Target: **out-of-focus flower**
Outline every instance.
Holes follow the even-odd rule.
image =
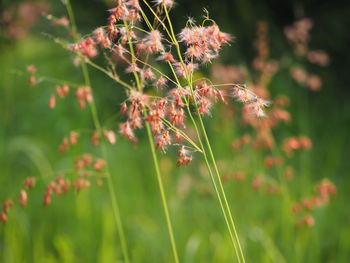
[[[312,63],[314,64],[318,64],[318,65],[323,67],[328,66],[328,65],[330,61],[328,54],[325,51],[321,50],[315,50],[313,51],[309,51],[307,55],[308,60]]]
[[[64,16],[60,18],[56,18],[52,20],[52,24],[58,26],[68,27],[69,25],[69,19],[65,16]]]
[[[49,10],[49,4],[43,1],[37,2],[24,1],[19,3],[16,7],[11,7],[3,11],[0,15],[0,21],[3,25],[5,36],[11,39],[16,40],[20,40],[26,37],[28,34],[30,27],[38,20],[41,15]]]

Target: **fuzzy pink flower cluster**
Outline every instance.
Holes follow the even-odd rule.
[[[250,91],[246,89],[242,89],[241,87],[235,87],[233,90],[233,96],[240,102],[244,103],[247,110],[249,112],[259,117],[265,117],[264,108],[271,104],[270,103],[270,102],[259,97]]]
[[[116,7],[109,10],[109,23],[106,29],[101,27],[95,30],[91,37],[85,38],[70,46],[72,51],[76,53],[79,57],[94,58],[101,50],[105,55],[110,56],[114,63],[119,63],[117,68],[124,68],[124,72],[128,73],[135,78],[135,82],[126,86],[127,99],[122,103],[121,114],[126,120],[119,124],[119,133],[133,142],[137,141],[135,130],[143,127],[145,123],[149,124],[153,134],[156,148],[165,152],[170,145],[180,145],[178,165],[186,165],[192,160],[191,152],[184,141],[189,141],[186,135],[186,118],[193,107],[198,110],[193,114],[208,115],[213,105],[219,101],[226,102],[224,92],[217,86],[206,80],[193,80],[194,73],[201,65],[216,58],[224,45],[232,41],[233,37],[222,31],[207,15],[205,21],[210,24],[206,26],[198,26],[191,21],[176,35],[168,30],[160,31],[165,25],[161,16],[174,5],[172,0],[157,0],[155,3],[157,7],[157,13],[154,18],[158,23],[150,26],[137,0],[129,0],[127,1],[119,1]],[[234,97],[245,104],[247,110],[260,117],[265,116],[263,108],[268,106],[268,102],[259,98],[250,91],[241,88],[234,91]],[[90,102],[89,89],[81,88],[75,93],[82,108],[86,102]],[[170,69],[165,73],[158,69],[156,61],[158,61]],[[148,26],[148,31],[140,28],[143,18]],[[108,74],[118,80],[122,78],[115,72],[109,72]],[[156,96],[151,95],[144,90],[152,88]],[[184,53],[180,50],[184,48]]]
[[[290,43],[293,45],[296,54],[301,57],[305,57],[310,63],[315,64],[319,66],[324,67],[328,66],[330,62],[330,58],[326,52],[322,50],[310,50],[309,43],[311,39],[310,32],[313,26],[312,20],[308,18],[304,18],[297,21],[292,25],[285,28],[285,34]],[[322,85],[322,81],[320,77],[314,74],[310,74],[304,69],[299,66],[296,66],[291,69],[291,75],[297,82],[306,86],[313,91],[317,91],[321,89]]]
[[[226,33],[220,31],[218,25],[214,24],[206,27],[201,26],[185,27],[179,34],[179,42],[185,43],[187,47],[185,54],[187,58],[193,58],[198,61],[209,62],[213,59],[217,57],[221,48],[223,44],[227,44],[232,40],[232,36]]]

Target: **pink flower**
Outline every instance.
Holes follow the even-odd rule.
[[[119,130],[120,134],[126,137],[132,142],[136,142],[137,140],[131,127],[130,123],[127,120],[127,122],[119,124]]]
[[[167,80],[165,77],[162,76],[156,81],[155,86],[158,87],[162,87],[166,86]]]
[[[78,45],[74,45],[72,48],[73,51],[79,51],[84,55],[88,57],[96,57],[98,54],[98,52],[96,48],[96,44],[93,39],[89,37],[90,38],[83,39],[79,41]]]
[[[305,84],[307,81],[308,77],[308,73],[302,69],[297,67],[293,67],[291,70],[291,75],[293,79],[297,81],[297,82],[301,84]]]
[[[269,105],[269,102],[265,100],[261,99],[259,99],[255,101],[250,103],[245,106],[251,114],[252,114],[258,117],[265,117],[266,115],[264,111],[264,108]]]
[[[62,16],[64,17],[58,18],[53,20],[52,23],[53,25],[57,25],[65,27],[68,27],[69,23],[69,19],[65,16]]]
[[[125,4],[121,4],[119,5],[115,8],[108,10],[110,12],[115,15],[116,20],[124,19],[129,13],[127,6]]]
[[[199,112],[201,115],[208,114],[209,114],[210,110],[210,108],[212,105],[212,104],[209,99],[208,99],[204,97],[203,97],[196,103],[198,104],[198,108]]]
[[[310,90],[315,91],[317,91],[321,89],[322,85],[322,80],[316,75],[310,75],[308,79],[307,80],[307,84]]]
[[[174,104],[172,104],[168,107],[167,114],[171,123],[175,126],[180,126],[185,127],[184,121],[185,115],[185,113],[183,109],[181,108],[176,108]]]
[[[190,153],[184,148],[186,147],[182,146],[179,151],[178,154],[179,157],[177,162],[177,166],[182,166],[186,165],[187,166],[192,160],[192,156],[188,154]]]
[[[139,0],[129,0],[124,4],[127,6],[132,7],[139,10],[140,9]]]
[[[146,68],[145,70],[141,71],[141,74],[144,79],[148,80],[152,80],[156,78],[155,74],[153,72],[150,68]]]
[[[233,90],[233,96],[236,100],[240,102],[245,103],[251,102],[257,99],[257,96],[252,92],[247,89],[243,88],[235,87]]]
[[[328,65],[329,63],[329,57],[327,53],[321,50],[316,50],[314,51],[309,51],[307,55],[308,60],[312,63],[317,64],[320,66],[324,67]]]
[[[74,131],[71,131],[70,133],[69,140],[70,144],[75,145],[78,143],[79,133]]]
[[[118,44],[114,49],[114,53],[119,56],[122,57],[125,55],[123,54],[127,52],[127,50],[120,44]]]
[[[82,86],[78,88],[75,95],[79,103],[80,108],[83,109],[85,108],[85,103],[91,103],[93,98],[92,96],[90,87],[84,86]]]
[[[116,143],[116,134],[111,130],[105,130],[104,129],[103,134],[105,138],[106,139],[107,139],[109,143],[114,144]]]
[[[226,33],[220,31],[218,26],[216,24],[206,27],[200,26],[186,27],[180,32],[178,36],[179,42],[184,42],[188,47],[186,53],[185,53],[187,57],[196,59],[197,60],[203,60],[203,62],[208,62],[217,55],[222,45],[226,44],[232,40],[232,36]]]
[[[126,70],[127,73],[131,73],[140,72],[140,68],[138,67],[136,63],[132,63]]]
[[[64,98],[69,92],[69,86],[67,85],[63,85],[62,87],[60,86],[56,86],[56,91],[58,95],[60,98]]]
[[[105,33],[105,30],[103,28],[99,28],[94,31],[94,39],[95,39],[97,44],[104,48],[110,48],[111,46],[111,42],[110,40]]]
[[[31,75],[32,74],[36,73],[37,70],[35,66],[33,65],[28,65],[27,68],[27,73],[28,71]]]
[[[171,98],[172,98],[175,103],[176,106],[184,106],[183,100],[186,96],[190,94],[188,89],[182,88],[183,87],[178,87],[169,91],[169,94]]]
[[[153,53],[164,51],[164,47],[161,41],[162,41],[162,34],[157,30],[151,30],[148,35],[144,38],[143,43],[144,41],[144,46],[143,48],[146,52],[150,54]]]
[[[56,98],[54,94],[51,94],[49,101],[49,107],[50,109],[54,109],[56,104]]]
[[[164,130],[162,134],[158,135],[155,140],[156,147],[164,152],[165,152],[166,148],[166,146],[171,144],[171,138],[168,131]]]
[[[159,133],[164,129],[164,125],[162,121],[163,118],[165,118],[165,105],[167,104],[167,100],[163,99],[153,102],[150,106],[150,107],[147,118],[144,120],[150,123],[152,130],[152,131],[154,135]]]
[[[163,6],[164,6],[170,9],[172,8],[174,4],[174,0],[153,0],[153,1],[156,5]]]
[[[20,193],[19,197],[19,201],[21,206],[24,207],[27,205],[28,196],[26,191],[25,190],[21,190]]]
[[[175,62],[175,60],[173,56],[170,52],[166,52],[164,53],[158,57],[157,56],[157,60],[163,61],[167,63],[167,62],[171,62],[171,63]]]

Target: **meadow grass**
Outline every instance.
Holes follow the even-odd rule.
[[[49,93],[44,87],[28,87],[26,80],[11,73],[11,69],[25,68],[27,64],[50,65],[39,69],[47,75],[76,79],[76,70],[64,66],[69,58],[51,42],[36,38],[31,38],[12,46],[4,45],[0,67],[10,69],[1,71],[1,105],[5,105],[1,115],[1,155],[0,160],[2,169],[0,198],[16,197],[25,176],[41,176],[44,180],[30,193],[28,206],[24,209],[17,207],[10,214],[8,223],[0,228],[0,262],[118,262],[122,257],[122,251],[114,222],[106,184],[102,188],[92,187],[89,191],[55,198],[52,205],[42,208],[42,194],[48,181],[53,178],[52,171],[70,163],[75,151],[63,158],[55,150],[67,128],[91,126],[90,117],[73,112],[74,106],[66,103],[51,113],[47,108],[47,100]],[[338,187],[337,195],[330,205],[316,211],[316,224],[311,228],[296,228],[288,219],[288,211],[279,195],[266,195],[252,191],[250,179],[240,183],[231,180],[224,184],[226,192],[240,232],[241,241],[246,253],[247,262],[347,262],[348,257],[350,228],[344,222],[349,219],[346,171],[344,144],[348,143],[346,123],[339,123],[338,131],[326,124],[320,132],[318,119],[332,119],[332,113],[318,112],[321,107],[317,100],[301,90],[296,90],[285,73],[280,75],[277,83],[284,86],[292,101],[303,100],[298,106],[290,106],[298,124],[280,127],[276,133],[277,140],[296,131],[309,134],[314,140],[314,150],[296,155],[291,160],[296,170],[294,181],[288,183],[289,194],[295,199],[312,193],[314,182],[324,177],[333,179]],[[186,168],[177,169],[170,156],[161,156],[159,161],[177,238],[178,250],[183,262],[229,262],[233,259],[230,239],[221,216],[205,169],[195,169],[206,165],[199,158],[195,158],[192,165]],[[107,146],[111,173],[116,184],[131,256],[134,262],[171,262],[173,257],[170,251],[156,180],[153,173],[152,161],[146,146],[147,137],[141,133],[140,143],[134,149],[125,141],[119,139],[117,147]],[[237,153],[232,152],[230,143],[243,134],[238,120],[227,121],[222,115],[213,113],[219,118],[205,118],[209,137],[217,156],[219,169],[229,172],[246,168],[247,177],[252,178],[255,174],[263,172],[276,179],[278,171],[266,170],[261,161],[264,154],[247,149]],[[98,72],[91,72],[94,86],[107,85]],[[101,109],[101,116],[109,116],[115,111],[114,107],[106,106]],[[100,100],[109,99],[113,103],[118,103],[105,90]],[[299,110],[306,107],[305,101],[311,101],[307,111]],[[334,139],[326,140],[331,134]],[[81,153],[81,148],[73,150]]]

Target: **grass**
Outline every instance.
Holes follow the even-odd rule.
[[[94,186],[87,192],[54,198],[52,205],[44,208],[41,203],[46,184],[52,177],[51,170],[57,170],[70,164],[75,153],[89,150],[89,146],[82,145],[82,149],[75,149],[66,156],[62,156],[55,150],[69,128],[92,126],[88,113],[79,113],[76,102],[59,101],[56,110],[50,111],[47,106],[48,92],[45,86],[29,87],[25,79],[10,73],[10,69],[24,69],[27,64],[48,65],[38,69],[45,75],[80,81],[76,69],[63,67],[69,59],[64,51],[48,41],[32,37],[14,45],[2,44],[0,58],[1,104],[4,109],[0,113],[1,120],[0,159],[1,170],[0,183],[0,201],[10,197],[16,198],[24,177],[33,176],[44,178],[29,195],[29,205],[25,208],[16,207],[9,213],[9,222],[4,226],[0,226],[0,262],[118,262],[123,257],[113,217],[106,184],[101,188]],[[327,86],[320,94],[310,95],[295,87],[288,79],[286,74],[280,73],[271,90],[275,93],[282,85],[291,98],[294,123],[290,126],[283,126],[276,131],[277,139],[296,133],[309,133],[314,142],[314,149],[310,152],[297,154],[290,160],[296,170],[295,179],[288,185],[293,201],[311,195],[315,182],[325,177],[332,179],[338,187],[338,192],[331,204],[316,211],[316,225],[311,228],[297,228],[285,220],[289,216],[279,195],[266,195],[251,191],[251,178],[259,172],[277,180],[276,171],[265,169],[262,163],[264,152],[254,152],[247,148],[240,152],[233,153],[230,147],[231,141],[243,133],[237,119],[228,120],[220,114],[212,113],[219,118],[205,118],[209,137],[217,156],[219,169],[225,173],[244,169],[247,175],[245,182],[239,183],[232,180],[224,184],[239,231],[247,262],[347,262],[350,244],[350,227],[346,224],[350,217],[347,189],[349,188],[347,156],[349,108],[336,102],[338,95]],[[108,146],[111,175],[116,187],[131,255],[133,262],[171,262],[172,256],[157,185],[147,144],[146,134],[140,134],[141,138],[138,146],[132,146],[120,137],[116,146]],[[183,262],[232,262],[232,252],[230,239],[212,191],[210,179],[204,169],[196,169],[205,165],[198,156],[188,168],[175,168],[175,153],[159,158],[179,252]],[[102,87],[97,91],[101,99],[97,104],[104,120],[115,113],[119,102],[111,84],[93,71],[93,86]],[[308,103],[308,111],[300,111],[296,102],[302,96]],[[333,98],[327,112],[324,108],[329,97]]]

